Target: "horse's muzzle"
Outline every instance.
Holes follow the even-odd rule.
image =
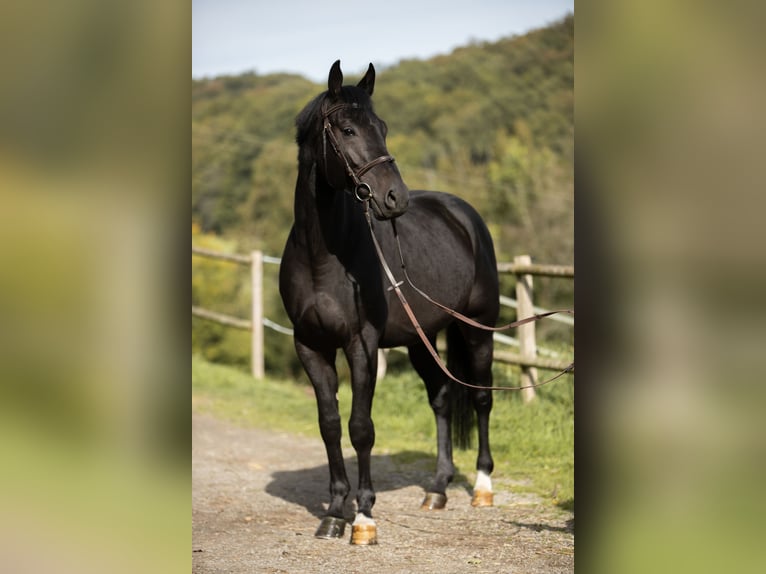
[[[373,213],[378,220],[386,220],[393,219],[400,216],[406,212],[409,202],[409,191],[407,187],[403,185],[399,187],[389,189],[382,198],[378,197],[372,201],[373,209]]]

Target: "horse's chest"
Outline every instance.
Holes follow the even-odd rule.
[[[353,322],[350,311],[354,308],[350,301],[338,298],[336,294],[320,290],[313,293],[310,303],[305,310],[299,322],[300,331],[319,337],[328,337],[340,340],[346,340],[351,334],[351,326]]]
[[[337,343],[347,340],[353,335],[355,326],[360,325],[359,306],[355,298],[354,283],[335,277],[318,277],[307,274],[300,283],[302,287],[291,297],[293,310],[290,314],[298,337]]]
[[[323,265],[307,265],[288,260],[289,267],[285,267],[284,257],[280,280],[283,300],[294,326],[296,336],[305,341],[309,340],[341,346],[371,324],[381,329],[385,318],[385,299],[378,276],[350,262],[347,266],[329,264]]]

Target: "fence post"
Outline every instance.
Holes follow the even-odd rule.
[[[377,363],[377,367],[376,380],[378,381],[382,380],[385,376],[387,371],[387,355],[385,350],[379,348],[377,355],[378,359]]]
[[[252,355],[251,359],[252,367],[252,374],[254,378],[259,379],[264,377],[264,351],[263,346],[264,338],[263,315],[263,255],[262,251],[251,251],[251,258],[252,308]]]
[[[517,311],[517,319],[522,319],[534,315],[532,294],[533,280],[531,274],[517,274],[516,295],[518,304]],[[534,359],[537,354],[535,331],[535,323],[534,321],[518,327],[518,336],[521,356],[528,359]],[[521,366],[521,386],[535,385],[538,379],[536,367]],[[522,389],[522,397],[525,404],[531,401],[537,396],[534,388]],[[525,265],[531,264],[531,257],[527,255],[519,255],[514,258],[514,263]]]

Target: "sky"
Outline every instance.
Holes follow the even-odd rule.
[[[547,25],[574,11],[574,0],[228,0],[192,0],[192,77],[197,78],[254,71],[259,74],[288,72],[300,74],[315,82],[326,82],[330,67],[335,60],[340,59],[344,73],[360,76],[371,62],[379,70],[405,59],[424,59],[451,52],[454,48],[476,41],[493,41]]]

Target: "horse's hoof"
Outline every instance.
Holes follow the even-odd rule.
[[[447,496],[444,494],[432,492],[428,492],[425,497],[421,505],[421,509],[428,510],[439,510],[445,508],[447,501]]]
[[[375,524],[356,524],[352,526],[352,533],[350,543],[354,545],[373,545],[377,544],[377,530]]]
[[[490,491],[482,490],[478,490],[474,492],[471,504],[474,507],[493,507],[493,493]]]
[[[330,539],[341,538],[344,534],[346,522],[344,519],[331,516],[325,516],[322,520],[318,528],[315,533],[316,538]]]

